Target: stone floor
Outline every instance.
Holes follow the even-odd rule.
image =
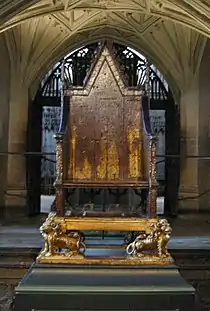
[[[43,243],[42,237],[39,233],[39,227],[46,217],[49,212],[50,208],[49,208],[54,199],[54,196],[41,196],[41,210],[42,214],[40,217],[28,219],[29,218],[22,219],[20,224],[15,222],[4,225],[0,225],[0,247],[13,247],[17,248],[30,246],[35,248],[42,247]],[[170,220],[172,226],[173,232],[171,240],[169,244],[169,248],[176,249],[194,249],[199,248],[206,249],[210,249],[210,215],[200,215],[185,215],[181,216],[177,219]],[[159,197],[157,200],[158,213],[163,214],[164,199],[163,197]]]
[[[9,227],[0,227],[0,248],[13,248],[11,247],[18,248],[24,248],[28,247],[33,248],[41,248],[43,245],[43,240],[39,233],[38,228],[31,228]],[[183,235],[178,236],[172,236],[172,237],[169,243],[169,249],[210,249],[210,236],[204,235],[197,236]]]
[[[210,249],[210,216],[190,216],[186,215],[175,219],[171,220],[171,223],[173,232],[172,237],[169,243],[169,249]],[[43,243],[43,240],[39,232],[39,226],[44,220],[46,216],[44,213],[41,217],[34,218],[29,220],[29,219],[22,220],[22,224],[9,224],[0,226],[0,248],[4,247],[4,248],[8,247],[21,248],[25,247],[38,248],[42,247]]]
[[[210,310],[210,251],[210,215],[200,215],[183,215],[178,218],[169,220],[172,226],[173,232],[172,237],[169,243],[169,249],[173,252],[185,251],[189,253],[198,251],[201,252],[205,252],[205,259],[200,260],[196,272],[196,278],[202,281],[192,281],[192,282],[201,294],[201,298],[205,296],[204,303],[201,309],[203,311]],[[39,217],[29,219],[27,218],[23,219],[19,225],[14,219],[13,223],[8,223],[0,226],[0,258],[3,251],[9,252],[13,249],[15,253],[20,253],[24,251],[33,249],[38,250],[43,246],[43,240],[39,232],[39,227],[46,217],[49,207],[46,200],[42,210],[43,214]],[[13,289],[11,286],[2,286],[0,281],[0,311],[8,311],[10,303],[11,293]],[[183,272],[185,279],[190,279],[187,269]],[[201,270],[205,270],[205,280],[202,280],[204,274]],[[179,263],[182,264],[182,258]]]

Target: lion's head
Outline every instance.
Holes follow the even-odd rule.
[[[54,232],[58,229],[58,225],[55,221],[55,214],[53,213],[51,213],[47,218],[45,222],[44,222],[40,228],[40,231],[43,235],[43,233],[48,234],[52,232]]]
[[[172,232],[172,228],[171,227],[166,219],[162,219],[158,220],[158,221],[156,225],[156,231],[159,237],[160,236],[165,236],[166,238],[170,238]]]

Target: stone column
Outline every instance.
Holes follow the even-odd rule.
[[[210,40],[208,40],[202,59],[197,77],[192,82],[189,88],[182,93],[181,98],[180,112],[181,116],[181,131],[182,135],[181,140],[181,153],[183,156],[180,175],[180,199],[184,199],[179,201],[179,212],[186,211],[191,212],[197,212],[201,213],[206,212],[210,213]],[[184,159],[184,155],[196,156],[197,158]]]
[[[204,212],[210,212],[210,40],[208,40],[206,45],[201,63],[199,74],[199,117],[198,115],[199,123],[199,133],[198,137],[199,141],[199,156],[201,157],[198,162],[198,177],[199,201],[199,211],[203,213]]]
[[[28,89],[23,84],[16,70],[11,71],[10,90],[10,99],[9,104],[10,114],[9,118],[8,139],[8,151],[11,153],[18,153],[16,154],[8,156],[7,186],[6,205],[6,218],[16,218],[20,215],[21,216],[26,214],[26,159],[23,153],[26,151],[26,145],[28,113]]]
[[[5,193],[7,185],[7,161],[8,139],[8,130],[9,108],[9,99],[10,77],[10,63],[7,49],[3,35],[0,35],[0,186],[0,223],[3,218],[5,210]]]
[[[199,209],[199,201],[197,197],[199,193],[198,184],[198,158],[188,158],[188,156],[195,157],[199,154],[198,146],[199,114],[199,91],[198,78],[194,77],[188,87],[184,89],[181,93],[180,101],[181,135],[181,159],[180,178],[179,201],[179,212],[197,212]]]

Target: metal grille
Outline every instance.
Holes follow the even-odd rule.
[[[66,89],[72,85],[82,86],[94,60],[97,56],[102,43],[100,42],[82,48],[64,57],[64,82]],[[146,59],[144,56],[129,48],[115,43],[113,43],[113,50],[121,71],[126,78],[128,86],[133,87],[139,85],[143,86],[146,78]],[[60,61],[48,72],[41,84],[41,93],[43,97],[60,97],[61,81],[61,70],[62,62]],[[155,100],[160,99],[167,99],[168,95],[168,86],[166,81],[154,65],[150,65],[150,97]]]
[[[91,65],[98,53],[99,45],[96,43],[85,47],[83,47],[76,51],[64,57],[64,80],[65,88],[69,88],[71,84],[72,85],[82,86],[85,78],[87,74],[90,69]],[[43,80],[41,84],[41,93],[43,97],[60,97],[61,83],[61,71],[62,61],[60,61],[49,71]]]

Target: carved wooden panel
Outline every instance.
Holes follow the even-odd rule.
[[[110,53],[106,47],[89,75],[85,88],[77,88],[70,90],[70,115],[69,119],[70,137],[70,159],[68,173],[68,179],[74,181],[81,181],[102,182],[107,183],[120,181],[125,182],[139,181],[142,177],[142,123],[140,110],[141,108],[141,95],[140,91],[126,89]]]

